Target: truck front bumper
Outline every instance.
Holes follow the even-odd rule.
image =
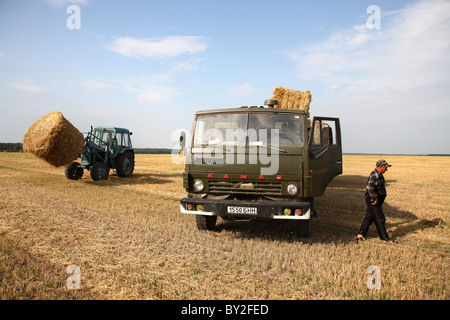
[[[278,219],[285,220],[307,220],[311,218],[311,207],[309,202],[287,201],[252,201],[220,200],[197,198],[184,198],[180,200],[180,209],[181,213],[202,215],[209,216],[218,216],[237,219],[264,220]]]

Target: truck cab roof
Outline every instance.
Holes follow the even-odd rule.
[[[124,128],[114,127],[97,127],[94,129],[99,131],[103,130],[110,131],[114,131],[118,133],[129,133],[129,130]]]
[[[196,112],[196,115],[212,114],[217,113],[243,113],[254,112],[275,113],[284,113],[301,114],[305,115],[309,114],[304,110],[292,109],[266,108],[265,108],[261,106],[241,106],[237,108],[235,108],[215,109],[211,110],[200,111]]]

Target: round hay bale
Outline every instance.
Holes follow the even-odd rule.
[[[55,167],[67,165],[79,157],[84,146],[84,135],[66,119],[61,112],[56,111],[46,114],[33,123],[26,133],[23,139],[23,151],[32,153]]]

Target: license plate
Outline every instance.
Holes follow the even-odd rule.
[[[228,206],[227,209],[227,213],[238,214],[257,214],[257,208],[251,207],[240,207]]]

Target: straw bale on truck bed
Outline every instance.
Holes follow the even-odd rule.
[[[309,113],[309,107],[311,100],[311,94],[308,90],[303,92],[301,91],[280,87],[276,87],[273,92],[273,97],[270,99],[278,100],[279,104],[274,106],[274,108],[287,109],[295,109],[304,110]]]
[[[33,123],[26,133],[23,139],[23,151],[32,153],[55,167],[67,165],[79,157],[84,146],[84,139],[83,134],[66,119],[61,112],[56,111],[46,114]]]

